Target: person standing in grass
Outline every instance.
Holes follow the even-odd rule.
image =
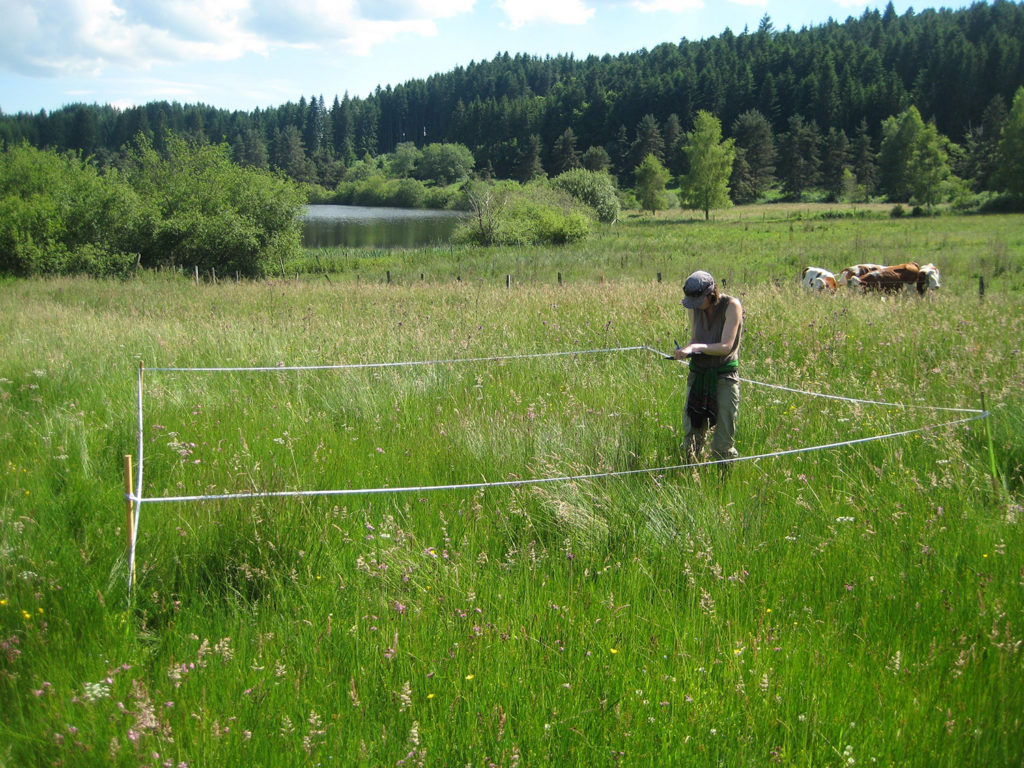
[[[675,349],[674,356],[676,360],[689,359],[686,400],[683,417],[685,436],[683,447],[689,460],[696,460],[702,450],[709,430],[713,428],[714,432],[710,445],[713,458],[717,460],[738,457],[735,445],[735,432],[740,400],[738,364],[744,310],[739,299],[719,292],[713,276],[705,271],[696,271],[685,280],[682,303],[691,313],[691,335],[688,345]]]

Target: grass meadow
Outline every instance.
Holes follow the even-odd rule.
[[[0,282],[0,766],[520,766],[543,765],[1020,766],[1024,760],[1024,356],[1024,216],[888,218],[886,209],[734,208],[707,225],[680,213],[629,217],[569,249],[313,251],[268,281],[194,284],[188,275],[150,274],[125,282],[58,279]],[[143,497],[467,484],[679,466],[684,368],[647,350],[495,360],[470,359],[640,346],[668,351],[687,334],[680,284],[693,268],[710,268],[745,305],[741,376],[810,392],[901,404],[876,406],[744,384],[737,447],[749,456],[919,429],[902,437],[715,467],[677,469],[509,487],[142,504],[135,589],[128,600],[123,456],[137,453],[136,382],[144,360]],[[913,260],[939,264],[944,288],[928,297],[806,296],[798,286],[800,268]],[[433,365],[256,373],[159,371],[161,367],[297,366],[439,360]],[[933,408],[979,408],[983,394],[990,419],[935,427],[970,415]]]

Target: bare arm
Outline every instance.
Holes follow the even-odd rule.
[[[697,354],[704,354],[716,356],[727,355],[731,350],[735,342],[740,327],[742,308],[738,300],[734,300],[728,304],[721,340],[716,343],[707,344],[691,341],[684,347],[675,351],[675,358],[680,359]]]

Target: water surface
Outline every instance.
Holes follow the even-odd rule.
[[[361,247],[384,248],[417,247],[448,242],[455,228],[464,214],[459,212],[377,207],[337,205],[308,205],[304,219],[303,245],[307,247]]]

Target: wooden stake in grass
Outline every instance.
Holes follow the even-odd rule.
[[[131,455],[124,455],[124,472],[126,496],[127,526],[126,527],[128,548],[131,548],[134,537],[134,502],[132,498],[133,488],[132,463],[132,459]],[[135,574],[134,563],[132,563],[131,571],[129,575],[129,581],[130,585],[134,585],[135,579]]]

